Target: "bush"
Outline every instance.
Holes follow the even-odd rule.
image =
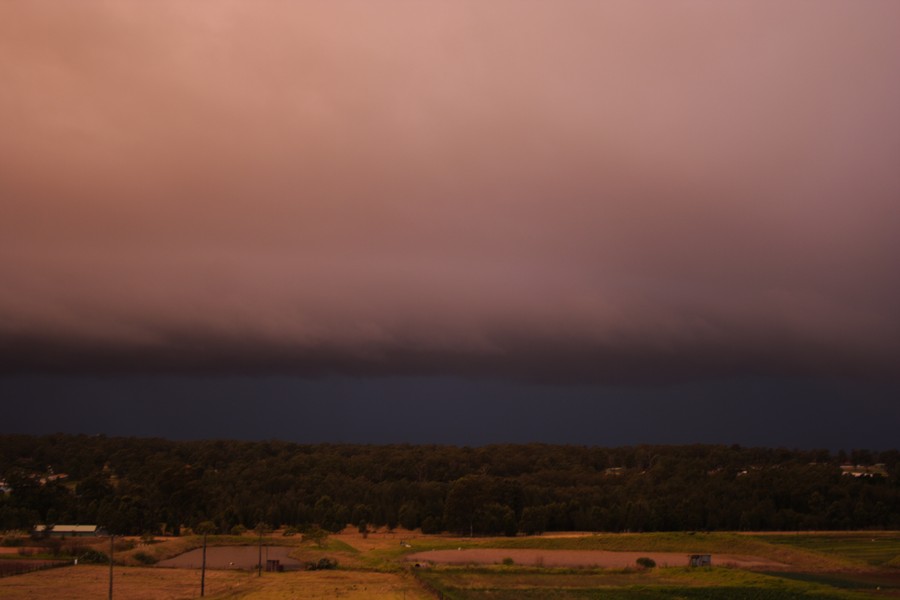
[[[45,549],[46,552],[54,556],[58,556],[62,553],[63,543],[63,539],[59,538],[48,538],[41,541],[40,546]]]
[[[63,546],[61,550],[62,554],[74,557],[79,556],[89,548],[81,539],[69,539]]]
[[[0,546],[7,547],[20,547],[24,545],[25,541],[22,537],[7,536],[0,540]]]
[[[240,536],[244,534],[247,530],[247,528],[240,524],[238,524],[231,528],[231,534],[236,536]]]
[[[511,557],[507,557],[502,560],[502,564],[507,566],[511,566],[515,564],[513,559]]]
[[[80,556],[78,561],[87,564],[109,564],[109,556],[99,550],[90,549]]]
[[[304,566],[306,570],[326,570],[335,569],[338,564],[337,560],[324,557],[316,561],[312,561],[306,562]]]
[[[134,558],[140,563],[144,565],[151,565],[157,562],[157,558],[145,552],[141,551],[134,554]]]
[[[641,557],[636,560],[637,565],[643,568],[650,569],[656,567],[656,562],[652,559],[648,557]]]

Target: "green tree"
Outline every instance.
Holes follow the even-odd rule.
[[[303,532],[301,539],[302,543],[311,542],[320,548],[325,548],[327,545],[329,535],[327,531],[317,526],[312,526]]]

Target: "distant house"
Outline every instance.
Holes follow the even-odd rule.
[[[842,475],[857,477],[887,477],[888,474],[884,463],[879,463],[871,466],[859,465],[848,465],[850,464],[841,465],[841,469]]]
[[[49,526],[49,533],[47,532],[48,526],[44,524],[39,524],[34,527],[34,533],[38,535],[48,535],[52,537],[80,537],[101,536],[106,535],[105,531],[97,525],[72,525],[62,524]]]
[[[693,554],[689,556],[689,567],[696,567],[711,566],[711,554]]]

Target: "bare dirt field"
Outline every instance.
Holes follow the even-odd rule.
[[[332,600],[338,598],[344,600],[433,600],[434,597],[423,590],[420,585],[407,575],[395,573],[383,573],[359,571],[304,571],[264,576],[259,587],[240,596],[241,600]]]
[[[207,548],[206,564],[208,569],[243,569],[247,570],[257,568],[259,557],[259,549],[255,546],[217,546]],[[295,548],[280,546],[264,546],[262,550],[262,559],[264,567],[267,560],[279,560],[286,570],[299,570],[303,563],[287,555]],[[195,549],[166,560],[160,561],[157,565],[165,567],[188,568],[200,568],[202,563],[202,549]]]
[[[653,559],[659,567],[688,566],[688,554],[671,552],[618,552],[595,550],[551,550],[529,549],[463,549],[461,550],[436,550],[416,553],[407,556],[406,561],[456,565],[481,564],[499,564],[508,558],[513,560],[514,564],[522,566],[623,568],[635,566],[637,558],[646,557]],[[713,554],[712,559],[714,567],[728,565],[743,568],[784,568],[784,564],[758,557],[726,554]]]

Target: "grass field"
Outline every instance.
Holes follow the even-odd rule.
[[[753,534],[711,533],[590,534],[509,538],[463,538],[444,536],[425,536],[412,532],[377,533],[364,538],[354,531],[332,536],[324,549],[295,538],[272,535],[264,540],[269,545],[292,546],[291,555],[307,560],[326,555],[338,559],[338,570],[265,573],[260,577],[247,570],[207,570],[206,596],[214,600],[295,600],[335,598],[354,600],[429,600],[439,591],[448,600],[768,600],[855,600],[900,597],[900,533]],[[416,570],[403,559],[412,552],[458,548],[508,550],[511,555],[525,550],[582,552],[587,551],[665,553],[713,553],[714,568],[553,568],[525,563],[487,566],[438,566]],[[199,597],[200,574],[197,569],[134,566],[134,553],[145,552],[159,558],[176,555],[199,545],[199,537],[166,538],[116,555],[123,562],[115,567],[114,597],[132,600],[178,600]],[[76,565],[0,579],[0,598],[7,600],[55,599],[82,600],[107,597],[109,568],[101,565]],[[767,571],[742,569],[715,564],[715,555],[742,554],[787,563],[783,568]],[[258,537],[211,536],[210,545],[256,545]]]
[[[870,581],[854,588],[819,579],[808,580],[728,569],[712,569],[692,570],[684,568],[659,569],[646,571],[601,571],[567,572],[555,570],[533,571],[498,568],[488,569],[469,569],[453,568],[437,569],[419,574],[429,585],[443,593],[448,600],[511,600],[515,598],[544,598],[556,600],[608,599],[733,600],[775,600],[779,599],[840,600],[885,597],[883,590],[878,592]]]
[[[762,535],[757,537],[767,542],[833,556],[871,566],[891,566],[900,567],[900,536],[896,533],[867,532],[863,533],[829,533],[786,535]]]
[[[364,571],[319,571],[284,573],[266,573],[260,578],[253,572],[226,570],[208,570],[206,576],[206,597],[212,600],[273,600],[341,598],[349,600],[400,600],[427,600],[431,599],[411,577],[404,574],[375,573]],[[107,597],[109,569],[103,566],[79,566],[55,569],[0,579],[0,596],[5,600],[32,600],[50,598],[73,600],[91,600]],[[200,572],[195,569],[183,569],[132,567],[118,567],[114,573],[114,597],[130,600],[184,600],[200,597]]]
[[[5,600],[34,600],[39,599],[94,600],[98,598],[107,598],[109,581],[109,570],[106,566],[80,565],[35,572],[18,576],[0,579],[0,596]],[[179,600],[199,597],[200,587],[200,576],[198,570],[127,567],[114,570],[114,597],[132,600]],[[223,571],[208,571],[206,582],[209,597],[217,594],[224,598],[238,598],[255,586],[252,576],[245,572]]]
[[[760,600],[792,599],[823,600],[900,597],[900,570],[892,569],[900,550],[900,535],[888,533],[882,534],[746,535],[731,533],[649,533],[645,534],[603,534],[576,536],[512,538],[463,541],[456,547],[557,550],[588,550],[701,553],[754,555],[786,563],[790,566],[784,571],[766,573],[724,568],[705,569],[591,570],[530,569],[524,566],[475,568],[444,567],[423,571],[420,576],[450,600],[495,600],[541,598],[560,600],[609,599]],[[423,539],[413,543],[414,548],[429,546],[429,540]]]
[[[776,543],[759,537],[724,532],[702,533],[666,532],[660,533],[625,534],[590,534],[560,537],[546,536],[482,539],[431,540],[427,537],[411,541],[412,551],[456,548],[494,548],[560,550],[600,550],[624,552],[664,552],[726,554],[741,554],[761,557],[791,565],[796,568],[812,571],[829,571],[847,568],[848,564],[844,557],[826,554],[802,547]],[[395,556],[411,551],[400,548],[387,551],[389,555]]]

